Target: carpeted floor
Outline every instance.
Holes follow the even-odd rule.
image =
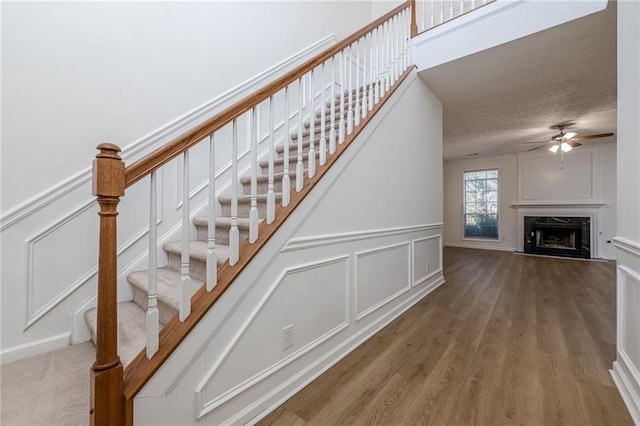
[[[0,366],[1,412],[0,424],[5,425],[85,425],[89,423],[89,370],[95,359],[95,349],[92,341],[71,346],[60,350]]]

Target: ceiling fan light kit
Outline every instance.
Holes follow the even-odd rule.
[[[578,141],[613,136],[613,133],[598,134],[590,135],[578,136],[578,133],[572,132],[564,133],[564,129],[567,125],[563,125],[551,126],[560,130],[560,133],[551,137],[551,139],[547,144],[548,150],[555,154],[560,150],[562,154],[568,152],[574,148],[583,145]],[[537,147],[529,150],[530,152],[544,147],[545,145]],[[539,142],[523,142],[526,143],[541,143]],[[569,123],[572,125],[575,123]]]

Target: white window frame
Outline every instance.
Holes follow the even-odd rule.
[[[500,187],[501,171],[499,167],[488,167],[484,168],[463,170],[462,177],[462,193],[463,197],[462,204],[462,216],[461,239],[468,241],[499,243],[501,242],[501,232],[500,219],[501,215],[500,202]],[[476,237],[469,237],[465,235],[466,221],[466,214],[467,216],[466,207],[466,174],[473,172],[492,171],[494,170],[498,172],[497,198],[496,202],[497,206],[496,212],[497,218],[497,226],[498,230],[496,238]]]

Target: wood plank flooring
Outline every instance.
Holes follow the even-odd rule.
[[[608,371],[615,359],[615,262],[589,262],[567,259],[524,256],[505,252],[452,248],[444,248],[444,262],[446,283],[428,296],[262,420],[258,425],[496,425],[509,424],[532,425],[633,425]]]

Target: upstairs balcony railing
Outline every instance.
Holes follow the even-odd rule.
[[[97,354],[91,373],[91,423],[101,425],[129,424],[133,422],[133,398],[222,294],[293,209],[377,111],[393,89],[411,71],[410,38],[418,32],[414,1],[408,1],[271,83],[136,162],[126,166],[119,155],[120,147],[109,143],[101,144],[94,163],[93,190],[100,208],[100,229],[97,316]],[[117,300],[118,252],[117,233],[118,204],[128,188],[145,183],[149,186],[149,267],[146,347],[125,370],[118,355]],[[158,311],[157,272],[157,173],[172,160],[180,161],[182,177],[182,243],[180,261],[180,313],[161,328]],[[193,295],[191,289],[190,230],[193,207],[189,203],[190,151],[201,144],[208,146],[208,199],[205,284]],[[230,217],[228,259],[219,266],[216,238],[216,177],[218,172],[216,153],[221,145],[230,158]],[[238,151],[239,139],[247,143],[250,158],[246,173],[250,179],[249,226],[248,238],[241,242],[239,229],[238,186],[241,176]],[[258,194],[257,176],[260,158],[268,160],[266,193]],[[276,182],[275,163],[278,148],[283,150],[281,182]],[[292,161],[289,156],[289,136],[297,133],[297,149]],[[263,221],[259,221],[258,200],[266,199],[266,213]],[[259,147],[261,129],[266,129],[268,145],[265,149]],[[309,146],[303,160],[303,138],[308,136]],[[283,130],[277,131],[276,118],[284,123]],[[276,184],[283,189],[281,197],[276,197]],[[305,130],[305,116],[310,120],[309,131]],[[321,123],[316,133],[316,119]]]
[[[416,14],[417,18],[416,23],[417,26],[416,35],[441,25],[456,18],[479,8],[487,4],[491,3],[496,0],[416,0]]]

